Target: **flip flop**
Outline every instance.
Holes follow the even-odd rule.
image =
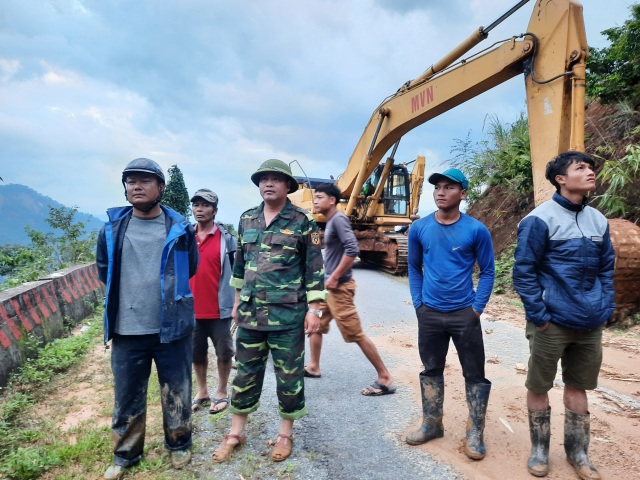
[[[370,387],[366,387],[361,393],[365,396],[381,396],[385,395],[394,394],[397,388],[392,384],[388,386],[385,385],[376,380],[372,383]],[[376,389],[380,391],[376,391]]]
[[[321,374],[314,374],[310,372],[305,368],[304,367],[304,372],[303,376],[309,378],[321,378]]]
[[[216,415],[222,412],[227,409],[230,403],[230,401],[228,397],[227,397],[220,399],[215,399],[212,403],[209,412],[212,415]],[[217,410],[212,410],[211,408],[224,402],[225,404],[224,408]]]
[[[210,402],[210,397],[205,397],[207,398],[194,399],[192,403],[192,411],[195,412],[205,405],[206,403]]]

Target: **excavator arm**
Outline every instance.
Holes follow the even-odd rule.
[[[407,242],[404,233],[411,223],[418,218],[418,204],[424,178],[424,157],[418,157],[412,173],[408,173],[406,164],[395,164],[395,153],[402,136],[420,125],[482,93],[518,75],[524,74],[530,130],[535,199],[537,204],[550,197],[553,188],[544,178],[545,163],[563,150],[584,150],[584,111],[585,65],[588,54],[581,4],[574,0],[536,0],[527,32],[497,43],[485,50],[462,60],[458,60],[488,36],[490,30],[530,0],[522,0],[509,11],[486,28],[479,28],[457,47],[416,78],[406,83],[377,107],[371,116],[352,154],[345,170],[335,182],[343,196],[337,207],[349,217],[359,242],[361,259],[392,273],[405,273],[407,265]],[[289,196],[295,204],[312,211],[313,183],[334,180],[301,179],[299,190]],[[322,228],[327,219],[315,212],[314,216]],[[389,157],[382,163],[383,156],[391,149]]]
[[[546,200],[552,194],[544,177],[544,164],[563,150],[584,150],[584,110],[585,64],[588,52],[581,5],[575,0],[539,1],[535,3],[527,33],[511,39],[492,49],[451,66],[454,62],[487,36],[488,30],[481,28],[440,61],[435,64],[413,81],[408,82],[375,110],[352,154],[346,169],[336,183],[348,200],[345,213],[352,216],[364,182],[369,178],[385,154],[405,134],[420,125],[515,76],[524,73],[531,138],[536,203]]]

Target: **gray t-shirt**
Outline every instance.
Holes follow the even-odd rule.
[[[340,263],[343,255],[351,257],[357,257],[359,252],[358,242],[354,234],[348,218],[342,211],[336,211],[326,224],[325,229],[324,238],[325,248],[324,252],[325,276],[327,278],[334,272]],[[343,283],[352,277],[352,272],[350,268],[339,278],[339,283]]]
[[[122,335],[136,335],[155,334],[159,333],[162,308],[162,296],[160,280],[161,257],[167,234],[165,223],[165,216],[164,212],[157,217],[150,219],[145,219],[132,216],[126,229],[122,251],[119,293],[119,303],[118,314],[115,327],[115,333]]]

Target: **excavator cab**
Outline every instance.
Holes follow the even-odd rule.
[[[388,216],[408,217],[411,200],[411,176],[405,164],[396,164],[391,156],[385,164],[379,164],[363,185],[361,195],[361,206],[366,214],[360,215],[365,218]]]
[[[407,216],[408,207],[410,200],[410,182],[408,170],[405,165],[394,165],[386,182],[381,199],[384,205],[384,215],[396,215]]]

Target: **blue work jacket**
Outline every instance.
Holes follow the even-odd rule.
[[[589,330],[599,327],[611,318],[615,308],[613,279],[615,256],[609,233],[608,222],[602,214],[587,204],[586,200],[581,204],[575,204],[555,192],[552,199],[540,205],[522,220],[518,227],[518,236],[513,273],[514,287],[522,299],[527,320],[539,326],[552,322],[563,327],[578,330]]]
[[[162,317],[160,323],[160,343],[170,343],[192,333],[195,324],[194,303],[188,279],[196,273],[199,257],[193,228],[186,219],[172,209],[160,205],[165,214],[167,234],[162,253],[158,285],[162,293]],[[122,250],[126,229],[131,218],[133,206],[112,208],[107,211],[109,219],[102,228],[98,238],[96,258],[99,278],[106,286],[106,292],[104,306],[104,340],[106,344],[113,336],[119,304],[119,294]]]

